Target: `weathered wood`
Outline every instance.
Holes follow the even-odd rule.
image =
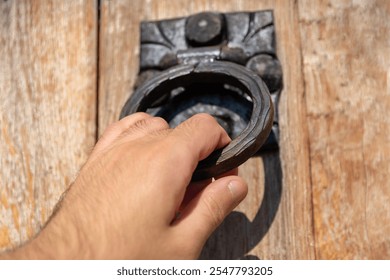
[[[388,113],[390,106],[390,2],[385,0],[337,1],[318,1],[304,0],[299,2],[299,12],[302,48],[310,143],[311,179],[312,177],[316,255],[318,259],[388,259],[390,254],[390,120]]]
[[[209,241],[202,254],[202,258],[265,258],[269,259],[292,258],[314,258],[314,251],[308,146],[304,92],[301,65],[300,45],[297,12],[297,5],[288,1],[268,1],[248,0],[228,1],[224,0],[204,1],[166,1],[106,1],[102,0],[101,12],[100,44],[99,63],[99,135],[110,122],[118,119],[121,108],[130,94],[138,72],[139,36],[139,20],[154,20],[184,16],[203,11],[253,11],[267,9],[274,9],[277,38],[278,55],[283,67],[284,79],[284,88],[280,102],[281,154],[272,154],[251,159],[241,167],[240,173],[247,179],[250,188],[248,197],[240,207],[225,222]]]
[[[96,112],[96,90],[97,4],[95,0],[65,1],[11,1],[0,1],[0,167],[0,250],[13,247],[33,236],[47,219],[61,194],[71,182],[95,142]]]
[[[252,158],[240,168],[240,173],[249,183],[249,195],[208,241],[201,258],[321,259],[390,258],[390,135],[390,120],[386,114],[390,104],[390,3],[385,0],[338,1],[238,0],[166,0],[136,1],[102,0],[99,48],[99,105],[96,100],[97,42],[97,1],[0,1],[0,249],[11,248],[32,236],[46,220],[63,190],[67,187],[86,158],[95,140],[96,114],[94,106],[98,105],[98,133],[119,117],[120,110],[131,92],[138,71],[139,37],[139,20],[162,19],[188,15],[202,11],[252,11],[266,9],[274,9],[278,57],[283,67],[284,87],[279,106],[280,135],[280,152]]]

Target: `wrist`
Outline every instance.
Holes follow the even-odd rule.
[[[80,218],[82,212],[78,205],[76,207],[67,204],[67,197],[57,205],[52,216],[43,228],[33,239],[14,250],[1,256],[0,258],[11,259],[84,259],[93,258],[93,255],[91,251],[92,246],[89,246],[86,231],[83,229],[87,228],[81,223]]]
[[[11,259],[80,259],[91,258],[89,250],[84,241],[83,233],[76,229],[73,223],[63,217],[59,214],[53,217],[40,233],[33,239],[4,257]]]

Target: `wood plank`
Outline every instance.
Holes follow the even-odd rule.
[[[95,141],[96,117],[97,16],[97,4],[95,0],[64,1],[51,0],[43,1],[14,1],[0,1],[0,167],[0,250],[11,248],[32,237],[46,221],[63,191],[67,188],[86,159],[89,152]]]
[[[128,2],[124,1],[102,0],[101,19],[99,65],[99,135],[103,132],[107,125],[118,118],[120,110],[130,94],[138,71],[139,39],[139,21],[144,20],[153,20],[185,16],[205,10],[226,11],[244,11],[268,9],[274,9],[277,34],[279,58],[283,66],[285,87],[279,104],[280,112],[281,142],[280,154],[273,154],[252,158],[240,168],[240,172],[247,180],[250,188],[248,197],[243,203],[225,222],[209,241],[202,254],[202,258],[248,258],[275,259],[286,258],[295,259],[299,258],[308,259],[314,258],[314,250],[308,145],[304,90],[301,65],[300,43],[297,12],[297,5],[291,1],[277,1],[239,0],[234,1],[220,0],[146,1],[140,0]]]
[[[313,186],[313,196],[316,254],[319,259],[388,259],[390,255],[390,134],[390,119],[387,114],[390,107],[390,2],[385,0],[337,1],[319,1],[303,0],[298,3],[302,44],[304,75],[305,79],[310,145],[311,174]]]

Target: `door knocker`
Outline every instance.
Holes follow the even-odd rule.
[[[282,88],[282,70],[275,51],[275,39],[272,10],[248,13],[217,13],[205,12],[185,18],[145,22],[141,22],[141,38],[140,71],[133,93],[123,107],[120,117],[141,111],[164,118],[173,128],[196,113],[207,113],[213,116],[232,138],[232,142],[225,147],[212,153],[209,157],[199,163],[193,175],[193,180],[199,180],[217,176],[240,165],[257,152],[274,150],[278,148],[278,127],[276,105]]]

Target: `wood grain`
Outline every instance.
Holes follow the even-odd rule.
[[[314,1],[304,0],[299,2],[299,13],[302,48],[310,143],[311,179],[312,177],[316,254],[318,259],[390,259],[390,119],[387,114],[390,107],[390,2],[365,0],[357,1]]]
[[[139,21],[144,20],[153,20],[185,16],[202,11],[211,10],[223,12],[230,11],[243,11],[269,9],[274,9],[277,34],[279,58],[283,66],[285,85],[280,104],[281,149],[279,153],[253,158],[242,166],[240,172],[247,180],[250,188],[248,197],[244,202],[225,222],[209,241],[202,254],[202,258],[236,258],[295,259],[299,258],[308,259],[314,258],[314,250],[308,145],[303,79],[302,75],[297,5],[291,1],[272,1],[244,0],[229,1],[223,0],[205,1],[201,0],[193,1],[188,0],[164,1],[114,1],[102,0],[101,12],[99,68],[99,135],[113,121],[118,119],[120,110],[131,92],[138,70],[139,38]]]
[[[0,1],[0,250],[16,246],[34,235],[46,221],[59,197],[72,180],[94,144],[96,130],[100,136],[108,124],[118,119],[120,110],[130,94],[138,72],[139,21],[186,16],[201,11],[249,11],[274,9],[278,56],[283,68],[284,86],[279,105],[281,139],[279,152],[251,158],[240,169],[240,173],[249,183],[249,195],[210,238],[200,258],[214,259],[390,259],[390,133],[390,120],[387,116],[390,100],[390,4],[387,0],[327,0],[323,1],[253,0],[133,0],[101,0],[99,37],[97,0],[61,1],[10,1]]]
[[[0,250],[16,246],[33,236],[46,221],[60,196],[74,178],[76,173],[86,158],[95,141],[96,113],[96,94],[97,4],[95,0],[65,1],[15,1],[0,1],[0,167]]]

